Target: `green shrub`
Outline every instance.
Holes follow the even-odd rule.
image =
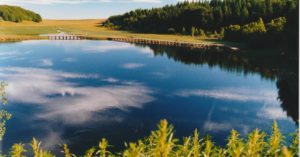
[[[242,138],[236,130],[232,130],[225,147],[216,146],[209,137],[203,138],[199,138],[199,133],[196,129],[193,136],[183,138],[182,143],[174,137],[174,133],[173,126],[168,124],[167,120],[161,120],[157,130],[151,132],[150,136],[142,140],[125,144],[126,148],[120,153],[113,153],[109,151],[109,145],[107,139],[102,139],[97,148],[93,147],[85,152],[84,157],[93,157],[97,156],[102,157],[114,157],[118,156],[129,157],[211,157],[256,157],[267,156],[274,157],[289,157],[298,156],[298,130],[294,133],[292,144],[288,147],[284,145],[283,137],[278,127],[276,122],[274,122],[271,135],[269,136],[265,133],[257,129],[251,132],[246,139]],[[34,157],[53,157],[54,155],[49,152],[42,149],[39,140],[33,139],[31,145],[32,150]],[[10,153],[10,156],[17,157],[24,157],[24,153],[26,152],[24,144],[20,143],[12,146]],[[62,153],[64,157],[75,157],[76,155],[72,153],[66,144],[64,144]]]
[[[199,28],[198,33],[199,36],[201,37],[205,37],[206,35],[205,31],[203,29]]]
[[[224,39],[231,41],[233,41],[240,40],[241,38],[241,26],[239,25],[231,25],[227,27],[226,26],[224,33]]]
[[[196,27],[195,30],[195,34],[193,35],[198,36],[199,35],[199,31]]]
[[[5,110],[0,110],[0,141],[1,141],[5,133],[6,129],[6,127],[5,126],[7,121],[11,118],[11,114],[9,113]],[[0,85],[0,99],[1,103],[5,105],[8,101],[6,97],[5,88],[8,85],[3,82],[1,82]]]
[[[191,30],[191,35],[193,38],[196,34],[197,29],[194,27],[192,27]]]
[[[20,143],[16,144],[14,144],[11,149],[10,152],[10,156],[13,157],[25,157],[24,154],[26,151],[24,147],[24,144]]]
[[[42,21],[42,19],[40,15],[31,11],[24,9],[20,7],[16,6],[0,5],[0,17],[5,21],[17,22],[28,21],[38,22]]]
[[[271,22],[266,24],[267,28],[267,29],[269,33],[273,33],[282,32],[284,29],[285,25],[287,22],[286,18],[284,17],[281,17],[271,20]]]
[[[285,26],[286,20],[284,17],[282,17],[271,20],[271,22],[265,25],[263,19],[259,17],[258,21],[252,22],[248,24],[242,25],[244,26],[234,25],[229,25],[231,26],[225,28],[224,34],[224,38],[225,40],[234,41],[243,41],[248,42],[251,46],[258,47],[267,46],[268,43],[273,43],[283,41],[283,31]]]
[[[267,30],[267,38],[266,40],[270,41],[274,44],[277,45],[281,45],[280,43],[284,42],[288,36],[286,34],[285,29],[287,21],[285,17],[280,17],[275,19],[274,19],[270,21],[270,22],[266,24]]]
[[[221,38],[224,38],[225,29],[222,27],[220,31],[220,34]]]
[[[259,20],[255,22],[252,22],[243,26],[242,29],[242,31],[243,35],[247,35],[246,36],[250,35],[254,35],[261,34],[266,32],[266,28],[264,23],[262,19],[263,18],[259,18]]]
[[[265,44],[266,34],[267,31],[264,23],[261,17],[260,19],[259,17],[258,21],[254,22],[252,22],[243,26],[241,30],[242,34],[242,40],[247,41],[249,43],[254,47],[260,47],[264,45]]]
[[[289,148],[293,154],[293,156],[297,156],[299,152],[299,131],[297,130],[293,135],[293,139],[291,145],[290,144]]]

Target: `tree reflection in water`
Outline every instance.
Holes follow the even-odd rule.
[[[278,98],[281,102],[281,106],[284,111],[286,111],[287,115],[291,117],[298,126],[298,123],[298,79],[298,59],[291,59],[292,57],[287,57],[283,56],[276,52],[264,52],[256,51],[235,53],[225,52],[204,52],[206,51],[199,52],[199,50],[187,50],[184,48],[178,48],[162,46],[150,45],[140,45],[136,45],[142,47],[149,46],[153,51],[155,56],[161,55],[165,55],[169,58],[182,63],[185,64],[201,65],[206,64],[211,67],[218,67],[229,72],[240,73],[246,75],[258,73],[264,79],[273,80],[277,82],[278,94]]]

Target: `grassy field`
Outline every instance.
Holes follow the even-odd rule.
[[[63,32],[86,35],[93,38],[98,39],[106,39],[110,37],[129,37],[150,39],[165,40],[170,40],[192,42],[200,42],[206,44],[214,43],[218,42],[212,38],[202,39],[185,35],[171,35],[149,34],[144,34],[128,32],[126,31],[110,30],[101,26],[101,23],[105,20],[95,20],[93,19],[89,20],[44,20],[40,23],[28,22],[16,23],[10,22],[0,21],[0,42],[7,41],[19,40],[34,39],[43,39],[38,35]]]

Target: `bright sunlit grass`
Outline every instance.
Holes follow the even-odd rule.
[[[37,39],[37,36],[44,34],[49,34],[63,32],[71,33],[76,34],[86,35],[95,39],[106,39],[110,37],[139,38],[151,39],[162,40],[183,41],[190,42],[199,42],[207,44],[214,42],[206,40],[186,35],[179,35],[157,34],[150,34],[134,33],[126,31],[111,30],[107,28],[101,27],[101,23],[105,20],[100,19],[100,20],[91,19],[89,20],[43,20],[42,22],[38,23],[25,21],[25,22],[18,23],[2,21],[0,23],[0,41],[11,40],[33,39]]]

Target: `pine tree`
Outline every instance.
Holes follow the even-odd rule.
[[[182,34],[186,34],[186,30],[184,26],[182,29]]]
[[[194,26],[191,28],[191,34],[193,38],[195,35],[196,29]]]

